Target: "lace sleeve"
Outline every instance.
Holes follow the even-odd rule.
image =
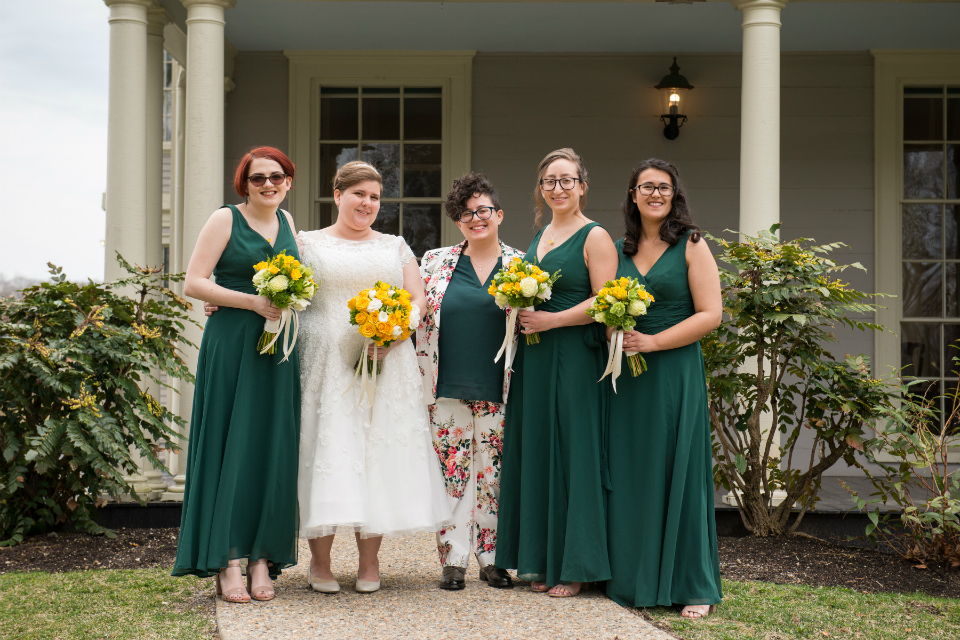
[[[415,260],[416,256],[402,237],[401,236],[399,247],[400,257],[400,261],[401,267],[405,267],[409,262],[411,260]]]

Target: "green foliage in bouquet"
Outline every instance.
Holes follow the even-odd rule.
[[[733,268],[721,270],[724,319],[719,328],[702,340],[709,390],[709,404],[715,465],[715,486],[733,490],[744,525],[756,536],[773,536],[795,531],[807,510],[817,504],[822,474],[840,460],[851,466],[861,466],[857,451],[871,451],[882,445],[872,430],[905,423],[905,410],[899,402],[904,389],[897,379],[883,380],[872,377],[867,357],[849,355],[838,362],[826,347],[837,339],[832,332],[838,325],[862,331],[884,330],[881,326],[861,319],[876,310],[871,297],[834,277],[849,267],[864,269],[858,264],[838,266],[828,255],[842,246],[841,242],[813,247],[806,238],[783,242],[774,236],[780,225],[737,243],[707,236],[723,248],[718,259]],[[797,448],[802,433],[811,434],[811,452],[800,455]],[[785,492],[785,499],[775,507],[774,492]],[[800,509],[790,524],[791,510],[796,502]]]
[[[173,449],[172,439],[185,424],[145,391],[148,384],[156,388],[163,385],[154,374],[194,382],[177,349],[190,344],[181,337],[185,324],[195,322],[186,314],[191,305],[168,288],[163,281],[182,281],[183,274],[165,275],[160,268],[133,267],[118,255],[118,261],[130,275],[107,284],[68,282],[61,269],[51,264],[52,281],[24,290],[22,299],[0,298],[0,453],[0,546],[20,543],[27,536],[70,521],[77,529],[113,536],[95,522],[97,506],[104,504],[101,495],[137,494],[122,478],[138,472],[131,448],[160,470],[164,467],[156,455],[164,448]]]

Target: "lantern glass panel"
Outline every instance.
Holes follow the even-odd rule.
[[[684,115],[686,89],[665,88],[660,90],[661,96],[661,115],[673,115],[675,114]]]

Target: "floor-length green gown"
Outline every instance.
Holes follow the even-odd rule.
[[[222,307],[206,321],[200,349],[190,427],[186,483],[177,555],[172,575],[192,574],[205,577],[216,573],[234,558],[266,559],[272,562],[271,575],[278,575],[282,568],[296,564],[298,523],[297,476],[300,417],[299,359],[296,349],[285,363],[279,343],[275,354],[260,355],[256,347],[264,326],[264,318],[253,311]],[[277,211],[281,226],[274,246],[250,227],[237,208],[230,206],[233,216],[231,236],[213,273],[219,286],[249,294],[256,293],[252,280],[255,263],[270,259],[283,250],[300,259],[295,239],[284,214]]]
[[[608,559],[604,487],[608,487],[604,425],[605,395],[597,382],[606,366],[602,326],[594,324],[563,327],[540,332],[540,343],[530,345],[520,336],[506,413],[496,565],[515,570],[521,579],[544,581],[551,586],[559,583],[607,580],[611,575]],[[550,299],[535,309],[554,313],[576,306],[593,295],[589,275],[583,256],[585,240],[596,223],[589,223],[538,261],[537,249],[542,231],[536,235],[524,259],[551,273],[561,270]]]
[[[607,595],[623,606],[638,607],[716,604],[722,599],[714,509],[710,431],[704,362],[699,341],[684,347],[644,354],[649,369],[634,379],[625,365],[617,384],[617,393],[610,396],[609,441],[612,488],[608,500],[608,524],[610,563],[613,575],[606,588]],[[623,239],[616,241],[619,254],[618,277],[637,277],[655,299],[646,316],[639,316],[635,330],[650,335],[666,330],[694,314],[694,305],[688,283],[686,256],[689,231],[673,246],[668,248],[643,277],[631,257],[623,254]]]

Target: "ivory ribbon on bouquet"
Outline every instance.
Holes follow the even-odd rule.
[[[612,374],[612,386],[616,394],[616,379],[620,376],[622,365],[622,356],[631,356],[640,352],[638,351],[623,349],[623,343],[625,332],[622,330],[617,330],[612,337],[612,342],[608,342],[609,354],[607,365],[605,370],[598,382],[609,374]]]
[[[378,361],[377,360],[377,346],[376,341],[371,338],[365,338],[354,377],[351,383],[344,391],[341,395],[345,395],[354,385],[359,374],[361,380],[360,385],[360,394],[357,405],[358,407],[362,402],[364,397],[367,396],[372,407],[374,401],[377,378]],[[370,357],[367,353],[369,344],[373,344],[374,348],[372,358],[372,366],[369,365]],[[372,368],[372,372],[368,371]]]
[[[266,320],[263,331],[273,334],[273,337],[267,345],[261,350],[260,354],[265,354],[277,341],[282,330],[284,335],[281,345],[284,356],[280,361],[281,363],[287,361],[295,346],[298,335],[298,314],[288,307],[282,310],[280,320]]]
[[[506,325],[506,329],[504,341],[499,350],[495,358],[494,362],[498,362],[502,356],[506,355],[505,364],[505,370],[510,370],[515,356],[516,321],[520,308],[512,308],[507,318]],[[533,310],[532,306],[523,309],[529,310]]]

